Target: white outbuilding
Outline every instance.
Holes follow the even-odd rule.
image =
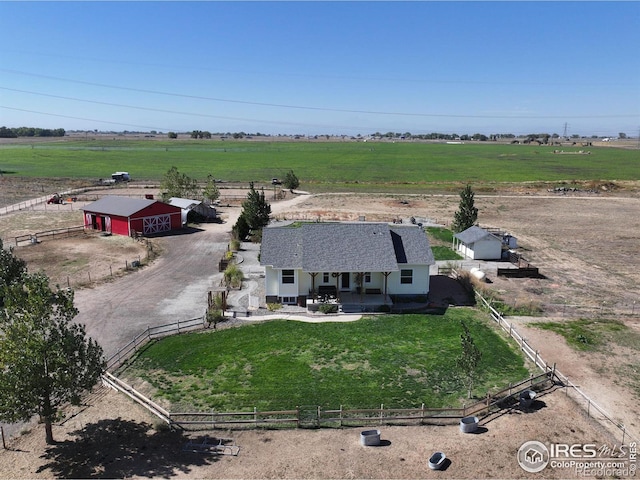
[[[182,221],[183,225],[187,223],[187,217],[189,212],[192,211],[196,212],[208,220],[214,220],[217,214],[216,209],[212,206],[208,205],[203,202],[197,200],[175,197],[171,197],[168,202],[171,205],[178,207],[182,209]]]
[[[478,226],[473,226],[463,231],[454,235],[453,245],[453,249],[458,252],[463,256],[475,260],[497,260],[501,259],[502,251],[502,239],[499,237]]]

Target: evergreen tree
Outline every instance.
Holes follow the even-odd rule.
[[[298,188],[300,183],[298,177],[294,174],[293,170],[290,170],[286,175],[284,179],[283,185],[287,188],[292,192],[293,192],[293,190]]]
[[[476,224],[478,214],[478,210],[474,205],[474,193],[470,185],[467,185],[464,190],[460,193],[461,201],[460,199],[459,210],[454,213],[454,221],[452,225],[452,230],[457,234]]]
[[[235,230],[239,236],[238,240],[243,240],[248,235],[240,236],[246,229],[239,223],[244,222],[250,233],[258,232],[269,223],[270,219],[271,208],[265,197],[264,191],[259,192],[255,190],[253,182],[250,182],[250,190],[247,195],[247,199],[242,204],[243,210],[237,223]]]

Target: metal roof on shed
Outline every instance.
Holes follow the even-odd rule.
[[[190,199],[177,197],[171,197],[168,202],[171,205],[176,206],[182,209],[192,209],[202,203],[201,201],[197,200]]]
[[[495,240],[501,242],[501,239],[497,237],[489,232],[477,226],[472,226],[462,232],[455,234],[454,237],[458,239],[463,243],[468,245],[474,243],[487,237],[490,237]]]

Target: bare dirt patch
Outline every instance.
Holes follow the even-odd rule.
[[[35,425],[31,432],[16,439],[9,450],[0,451],[0,466],[3,478],[119,478],[164,477],[231,478],[528,478],[515,459],[517,450],[524,442],[534,439],[547,443],[561,440],[571,443],[590,442],[613,445],[611,438],[576,410],[576,405],[559,390],[550,390],[542,394],[532,410],[509,409],[482,419],[480,434],[462,434],[457,425],[393,426],[311,430],[256,430],[196,432],[170,432],[147,413],[120,394],[102,388],[88,398],[86,407],[70,410],[67,418],[54,427],[54,436],[59,443],[53,446],[45,446],[43,425]],[[206,434],[219,438],[231,438],[240,448],[239,456],[217,456],[181,451],[189,438],[201,438]],[[360,431],[370,428],[380,428],[382,446],[364,448],[359,442]],[[428,469],[428,458],[434,451],[443,451],[450,460],[448,469],[437,472]],[[534,478],[572,478],[576,475],[569,469],[548,469]]]

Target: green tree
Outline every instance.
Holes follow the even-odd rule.
[[[474,205],[474,193],[470,185],[467,185],[460,194],[461,199],[459,206],[459,210],[454,213],[454,221],[452,225],[452,230],[457,233],[461,232],[472,226],[477,222],[478,210]]]
[[[292,192],[293,192],[293,190],[298,188],[300,183],[298,177],[294,174],[293,170],[290,170],[286,175],[283,182],[283,185],[287,188]]]
[[[163,201],[168,201],[171,197],[186,198],[196,198],[199,194],[199,189],[197,181],[189,177],[185,174],[180,173],[174,165],[165,174],[161,183],[161,194]]]
[[[29,275],[25,273],[19,282],[12,282],[5,290],[4,308],[0,312],[0,420],[8,422],[27,421],[37,413],[45,425],[46,444],[53,444],[52,422],[56,420],[61,407],[66,404],[79,405],[82,393],[91,389],[97,382],[105,367],[102,349],[95,341],[87,337],[83,325],[72,322],[78,311],[73,304],[73,291],[69,289],[52,291],[47,277],[41,273]]]
[[[178,134],[174,132],[168,132],[167,136],[168,136],[169,139],[176,139],[178,138]]]
[[[460,357],[456,361],[456,366],[463,378],[464,383],[468,390],[468,398],[471,398],[472,389],[478,374],[478,367],[482,357],[482,353],[475,344],[468,328],[465,323],[461,321],[463,332],[460,337],[462,350]]]
[[[233,231],[237,232],[239,240],[244,240],[248,234],[251,233],[256,233],[269,223],[270,220],[271,208],[265,197],[264,191],[259,192],[255,190],[253,182],[250,182],[250,190],[247,195],[247,199],[242,204],[243,209]],[[242,235],[246,230],[242,224],[245,223],[249,233]]]
[[[13,249],[4,250],[2,241],[0,238],[0,308],[4,307],[4,298],[6,290],[10,285],[21,280],[22,275],[26,273],[27,269],[26,264],[23,260],[13,256]]]
[[[220,192],[217,186],[213,175],[209,174],[207,177],[207,182],[205,186],[202,191],[202,196],[204,200],[210,203],[218,199],[220,195]]]

